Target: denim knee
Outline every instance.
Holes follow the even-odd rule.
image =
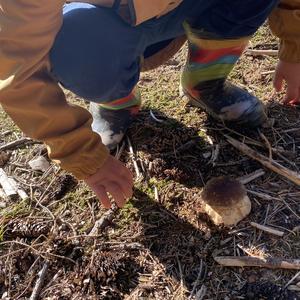
[[[61,29],[56,38],[50,54],[50,58],[53,75],[65,88],[73,92],[77,95],[90,101],[99,102],[104,103],[118,98],[127,96],[132,90],[136,84],[139,78],[139,59],[134,49],[130,48],[138,37],[138,32],[134,32],[130,27],[123,23],[121,19],[108,9],[97,7],[89,4],[79,3],[73,3],[65,6],[64,11],[64,21]],[[127,40],[132,39],[126,45],[124,38],[125,34]]]
[[[192,27],[200,32],[204,37],[217,39],[230,38],[237,38],[249,36],[255,33],[258,29],[266,20],[272,11],[278,4],[280,0],[266,0],[262,1],[252,0],[211,0],[211,6],[209,10],[202,14],[200,14],[196,17],[190,18],[189,22]]]

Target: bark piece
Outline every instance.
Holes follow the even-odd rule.
[[[45,172],[50,168],[50,164],[44,156],[40,156],[35,159],[32,160],[28,163],[31,168],[36,171],[40,171]]]
[[[2,186],[3,190],[7,197],[15,197],[18,193],[18,189],[16,185],[14,184],[12,184],[12,180],[10,179],[2,168],[0,168],[0,185]]]

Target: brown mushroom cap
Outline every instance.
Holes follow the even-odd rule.
[[[246,190],[244,186],[237,180],[233,178],[224,176],[211,179],[204,188],[201,195],[203,201],[213,207],[217,207],[220,206],[224,207],[234,205],[242,199],[247,196]]]

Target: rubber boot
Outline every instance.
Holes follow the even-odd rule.
[[[198,34],[196,33],[186,25],[186,29],[189,45],[189,52],[187,62],[181,77],[181,87],[184,94],[189,98],[190,104],[201,108],[205,110],[213,117],[226,123],[232,123],[255,128],[261,126],[267,119],[263,103],[257,98],[246,91],[228,82],[227,78],[236,63],[242,54],[248,43],[249,37],[229,40],[215,40],[200,38]]]
[[[114,150],[117,146],[122,140],[127,130],[132,123],[136,118],[140,108],[141,100],[139,91],[136,89],[126,97],[112,101],[108,103],[102,104],[91,102],[90,105],[90,111],[93,117],[92,128],[94,132],[98,133],[101,137],[103,143],[109,150]]]

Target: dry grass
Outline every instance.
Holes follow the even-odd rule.
[[[259,152],[268,156],[271,144],[273,158],[290,169],[299,172],[300,130],[299,112],[297,108],[285,107],[280,104],[281,95],[273,95],[271,81],[273,75],[262,73],[275,69],[275,58],[244,56],[232,75],[232,80],[256,93],[266,104],[269,117],[275,121],[272,127],[262,129],[260,133],[243,131],[239,135],[211,120],[200,110],[186,106],[186,101],[179,97],[178,86],[180,71],[184,63],[185,49],[165,65],[156,70],[142,75],[140,86],[144,101],[144,108],[129,134],[134,150],[136,161],[143,178],[136,182],[133,199],[121,210],[115,213],[115,218],[104,231],[95,237],[87,236],[93,225],[105,213],[98,201],[86,187],[52,165],[45,174],[28,169],[28,161],[40,155],[46,156],[45,150],[41,145],[29,146],[14,150],[5,166],[6,173],[13,176],[30,196],[26,201],[0,199],[2,205],[0,225],[0,296],[5,294],[8,299],[28,299],[38,278],[38,273],[47,261],[48,269],[40,299],[241,299],[300,299],[300,294],[288,289],[300,289],[300,276],[289,283],[296,273],[292,271],[272,270],[253,268],[225,268],[216,264],[213,257],[217,255],[248,255],[262,257],[300,258],[300,189],[284,178],[267,170],[265,174],[246,185],[253,204],[252,214],[235,228],[225,229],[214,226],[203,212],[199,196],[203,186],[210,178],[221,175],[240,177],[261,168],[259,164],[240,153],[227,143],[224,134],[229,134],[245,142]],[[277,43],[264,27],[253,40],[253,48],[277,48]],[[5,115],[1,112],[3,126],[0,134],[1,142],[5,143],[20,137],[20,131],[1,134],[14,128]],[[251,227],[250,222],[268,225],[285,232],[282,238],[269,235]],[[126,146],[121,158],[134,173],[132,157]],[[69,100],[82,104],[81,100],[68,93]],[[150,115],[149,109],[164,123],[157,122]]]

